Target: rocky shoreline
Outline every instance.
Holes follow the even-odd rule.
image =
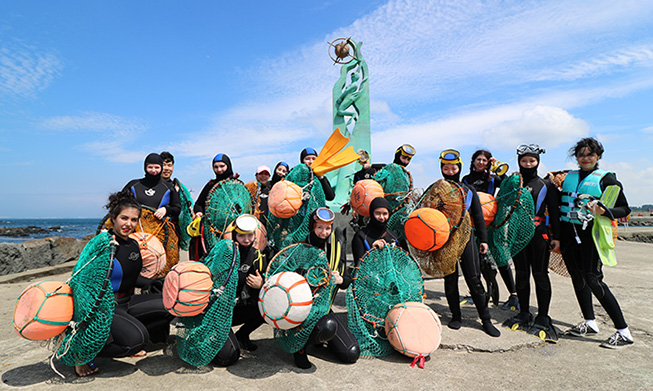
[[[49,266],[53,266],[77,259],[85,245],[90,238],[86,238],[82,240],[70,237],[50,237],[42,239],[29,240],[19,243],[0,243],[0,275],[4,275],[22,272],[27,270]]]
[[[0,227],[0,236],[11,237],[15,238],[22,237],[27,237],[31,235],[41,234],[45,234],[53,232],[61,232],[61,226],[53,226],[48,228],[44,228],[36,226],[26,226],[24,227]]]

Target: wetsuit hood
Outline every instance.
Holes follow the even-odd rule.
[[[328,237],[325,239],[320,238],[315,234],[314,229],[316,221],[315,216],[317,211],[315,211],[310,214],[309,219],[309,234],[306,240],[307,243],[323,250],[325,250],[327,241],[328,241]]]
[[[152,175],[148,173],[146,168],[148,164],[156,164],[163,168],[163,160],[159,154],[155,153],[150,153],[146,158],[144,162],[144,166],[145,176],[143,180],[141,181],[143,185],[151,188],[157,184],[161,179],[161,170],[158,175]]]
[[[518,164],[522,157],[529,156],[537,158],[538,163],[535,167],[529,168],[523,168],[519,163],[519,169],[523,179],[524,183],[528,182],[532,179],[537,176],[539,164],[540,164],[540,155],[536,153],[526,153],[518,156]]]
[[[456,163],[459,169],[456,175],[447,175],[442,172],[442,169],[444,165],[445,164],[441,163],[441,171],[442,175],[445,179],[453,181],[459,183],[460,181],[460,175],[462,167],[462,164],[460,163]],[[447,163],[450,164],[452,163]]]
[[[273,171],[273,175],[270,181],[270,186],[272,186],[284,178],[277,174],[277,170],[280,166],[284,166],[288,172],[290,171],[289,166],[286,162],[280,161],[282,162],[277,163]]]
[[[392,211],[389,201],[382,197],[376,197],[370,204],[370,220],[366,227],[363,229],[365,234],[371,239],[375,240],[379,238],[386,232],[387,228],[387,222],[381,222],[377,220],[374,216],[374,211],[377,209],[383,208],[387,209],[389,213]]]
[[[231,178],[234,176],[232,168],[232,164],[229,157],[225,154],[219,153],[214,158],[211,164],[211,168],[213,169],[213,164],[216,162],[222,162],[227,165],[227,169],[221,174],[216,174],[216,181],[220,181],[226,179]]]
[[[314,149],[309,147],[304,149],[303,149],[300,154],[300,163],[303,163],[306,156],[313,155],[317,157],[318,155],[317,151]]]

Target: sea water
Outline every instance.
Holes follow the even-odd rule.
[[[36,226],[47,230],[50,232],[39,234],[34,234],[24,237],[10,237],[0,236],[0,242],[8,242],[17,243],[29,240],[55,236],[73,237],[80,239],[87,235],[96,233],[96,230],[101,220],[100,218],[76,218],[58,219],[54,218],[42,219],[22,219],[0,218],[0,227],[19,227]],[[56,226],[61,228],[51,231],[49,229]]]

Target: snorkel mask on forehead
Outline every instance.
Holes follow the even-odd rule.
[[[439,159],[442,165],[443,164],[461,164],[462,166],[462,162],[460,158],[460,153],[456,150],[452,149],[448,149],[441,152]]]
[[[412,157],[416,154],[416,150],[411,145],[407,144],[403,144],[397,149],[395,153],[400,152],[402,156],[404,156],[412,159]]]
[[[541,155],[539,154],[543,154],[547,151],[545,149],[536,144],[531,144],[527,145],[523,144],[519,146],[516,148],[517,155],[534,154]]]
[[[315,221],[318,221],[326,223],[332,224],[335,218],[335,214],[333,211],[326,207],[321,207],[315,210]]]
[[[256,217],[250,214],[245,214],[236,218],[235,223],[234,221],[233,231],[240,234],[247,234],[255,232],[258,226],[258,221]]]

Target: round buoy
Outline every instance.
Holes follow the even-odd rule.
[[[260,291],[258,304],[260,312],[266,322],[276,328],[281,329],[288,329],[293,328],[301,324],[308,316],[312,307],[312,294],[310,286],[304,277],[297,273],[285,271],[270,277],[263,286]]]
[[[398,303],[388,312],[385,322],[385,329],[388,340],[395,350],[409,357],[416,357],[418,356],[427,357],[435,351],[440,345],[442,330],[440,321],[437,314],[429,307],[422,303],[416,302]]]
[[[447,218],[443,213],[438,210],[430,208],[421,208],[412,212],[409,216],[404,225],[405,234],[407,239],[412,246],[420,250],[427,251],[434,251],[440,248],[447,242],[450,232],[450,226]]]
[[[302,198],[303,192],[300,186],[290,181],[282,180],[275,184],[270,191],[268,198],[268,206],[270,213],[279,218],[289,218],[295,215],[302,205]]]
[[[64,331],[73,317],[74,310],[72,290],[69,285],[61,281],[42,281],[29,286],[22,292],[17,301],[13,318],[13,325],[16,331],[21,337],[31,340],[46,340],[56,336]]]
[[[378,197],[384,197],[384,192],[382,187],[379,183],[372,179],[359,180],[354,186],[350,198],[350,203],[353,209],[360,215],[369,216],[369,208],[372,201]]]
[[[208,304],[213,284],[211,273],[207,266],[202,263],[194,261],[190,261],[180,263],[172,267],[166,276],[163,288],[163,304],[167,311],[176,316],[185,317],[195,316],[203,312]]]

